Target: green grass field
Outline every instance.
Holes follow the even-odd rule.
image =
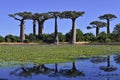
[[[83,57],[88,57],[100,55],[104,55],[111,54],[120,53],[120,46],[110,45],[3,45],[1,46],[0,47],[0,62],[2,63],[6,62],[11,63],[30,63],[28,62],[32,63],[36,63],[40,64],[51,63],[66,62],[75,60],[76,58]]]

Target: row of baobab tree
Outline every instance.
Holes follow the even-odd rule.
[[[55,20],[54,36],[54,42],[55,44],[59,44],[58,32],[57,19],[59,18],[64,19],[62,18],[71,19],[72,21],[72,30],[71,34],[70,43],[75,44],[76,42],[76,29],[75,22],[78,17],[83,16],[83,14],[86,12],[80,11],[65,11],[61,12],[55,12],[39,13],[34,13],[34,14],[30,12],[20,12],[12,14],[9,14],[9,16],[14,18],[16,20],[20,21],[20,38],[22,43],[25,39],[24,26],[25,22],[23,21],[30,19],[28,20],[33,20],[33,34],[37,35],[36,34],[36,20],[38,24],[38,34],[39,36],[43,34],[44,32],[44,23],[46,20],[54,18]],[[98,21],[94,21],[89,24],[93,26],[88,26],[87,29],[96,28],[96,34],[97,36],[99,32],[99,28],[106,26],[106,23],[104,22]],[[110,27],[109,29],[110,21],[111,20],[114,18],[118,18],[115,15],[111,14],[105,14],[99,17],[101,19],[106,19],[107,21],[107,33],[110,33]]]

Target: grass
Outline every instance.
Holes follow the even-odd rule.
[[[110,45],[4,45],[0,46],[0,60],[1,64],[5,62],[12,63],[19,63],[17,64],[24,63],[36,63],[40,64],[51,63],[66,62],[75,60],[76,58],[83,57],[88,57],[100,55],[114,54],[120,52],[120,46]]]

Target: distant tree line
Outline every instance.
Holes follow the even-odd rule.
[[[113,32],[109,34],[108,34],[104,32],[99,33],[96,37],[93,33],[83,33],[80,29],[76,29],[76,40],[77,42],[81,41],[96,42],[104,43],[113,42],[120,42],[120,24],[117,24],[114,28]],[[54,43],[54,33],[48,34],[42,34],[41,36],[33,34],[32,32],[31,34],[27,35],[25,34],[26,39],[22,42],[28,43],[29,42],[45,43],[50,44],[50,43]],[[4,37],[0,36],[0,42],[21,42],[20,38],[19,36],[15,36],[10,34],[8,35],[7,35]],[[65,34],[63,34],[60,32],[58,32],[59,42],[70,42],[70,39],[72,30],[71,30]]]

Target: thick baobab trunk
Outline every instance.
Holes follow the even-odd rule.
[[[20,37],[22,43],[25,39],[24,28],[24,20],[21,20],[20,27]]]
[[[40,35],[40,26],[41,24],[39,20],[38,21],[38,35]]]
[[[38,21],[38,35],[42,35],[44,32],[44,21]]]
[[[107,66],[109,69],[110,65],[110,55],[108,55],[107,58]]]
[[[96,37],[99,33],[99,27],[96,27]]]
[[[72,70],[76,71],[77,70],[75,64],[75,62],[73,62],[72,65]]]
[[[58,72],[57,62],[56,64],[55,62],[55,72]]]
[[[107,19],[107,31],[108,35],[110,32],[110,21],[111,20]]]
[[[33,20],[33,34],[36,35],[36,20]]]
[[[75,23],[75,19],[72,19],[72,26],[71,39],[71,43],[74,44],[76,43],[76,28]]]
[[[58,33],[57,20],[57,18],[55,18],[55,27],[54,38],[54,42],[55,44],[59,44]]]
[[[40,34],[44,34],[44,21],[41,22],[41,28],[40,26],[41,30],[40,28]]]

